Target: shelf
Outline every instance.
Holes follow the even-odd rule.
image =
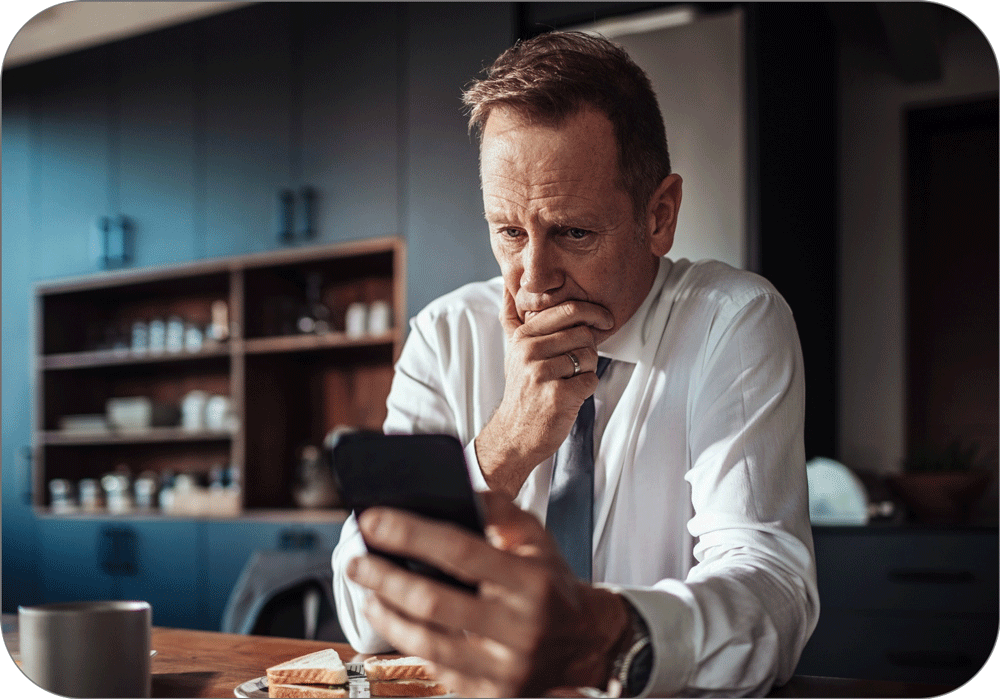
[[[41,368],[45,370],[56,370],[86,368],[94,368],[192,361],[213,358],[228,357],[230,352],[228,344],[214,347],[206,347],[196,352],[183,351],[174,353],[168,352],[136,354],[126,350],[107,350],[65,353],[45,355],[40,358]]]
[[[180,265],[36,285],[36,352],[33,363],[37,395],[33,413],[33,505],[43,509],[49,502],[48,482],[55,478],[74,480],[97,477],[124,465],[134,472],[207,474],[218,465],[228,465],[242,485],[239,517],[298,521],[343,516],[299,511],[294,506],[293,486],[304,446],[318,445],[337,424],[371,427],[383,424],[393,371],[405,333],[405,244],[398,238],[382,238],[233,257],[207,264]],[[154,406],[183,408],[185,397],[195,392],[227,397],[239,430],[191,432],[177,427],[130,431],[70,432],[57,429],[64,417],[105,414],[109,398],[147,397]],[[93,350],[100,342],[124,341],[137,322],[176,317],[200,327],[222,320],[218,302],[226,303],[227,341],[205,344],[196,351],[132,353],[129,349]],[[391,330],[376,334],[349,337],[343,330],[347,309],[356,304],[370,305],[388,303]],[[319,302],[326,306],[337,331],[322,335],[297,334],[288,322],[315,293],[319,278]]]
[[[391,331],[376,335],[368,335],[361,337],[350,337],[340,332],[335,332],[324,335],[304,335],[280,336],[248,339],[244,341],[244,353],[249,354],[270,354],[341,348],[356,348],[375,347],[391,345],[397,340],[397,331]]]
[[[319,510],[301,509],[245,509],[238,514],[226,515],[212,515],[167,514],[156,510],[142,511],[137,510],[125,513],[112,513],[107,511],[85,512],[80,510],[69,512],[57,512],[48,507],[38,507],[34,509],[37,517],[48,519],[75,520],[91,520],[138,521],[142,520],[171,521],[189,520],[218,522],[223,521],[235,521],[280,524],[332,524],[343,523],[350,514],[349,510],[337,508]]]
[[[233,439],[233,433],[226,431],[213,431],[209,430],[191,431],[176,427],[164,427],[134,432],[109,432],[71,433],[56,431],[47,431],[40,433],[41,442],[46,445],[56,446],[61,445],[103,445],[126,444],[142,444],[184,442],[227,441]]]

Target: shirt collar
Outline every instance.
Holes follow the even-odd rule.
[[[650,290],[643,302],[627,322],[613,335],[598,345],[598,354],[616,360],[636,364],[642,355],[642,350],[649,336],[649,325],[659,304],[661,290],[672,265],[668,258],[660,258],[658,262],[658,271]]]

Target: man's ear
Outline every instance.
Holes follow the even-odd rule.
[[[667,254],[673,245],[675,229],[682,196],[682,178],[675,173],[667,176],[658,187],[651,198],[647,210],[647,216],[649,235],[648,239],[650,250],[654,256],[661,257]]]

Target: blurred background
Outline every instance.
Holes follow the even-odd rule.
[[[340,426],[377,426],[408,319],[441,293],[497,274],[482,216],[475,141],[468,133],[459,98],[464,85],[514,41],[554,28],[598,31],[623,44],[652,77],[663,110],[674,168],[686,181],[673,258],[715,258],[765,275],[789,301],[801,336],[807,375],[806,443],[824,614],[799,670],[816,674],[947,681],[969,677],[985,661],[997,633],[998,277],[997,60],[984,33],[958,11],[930,3],[125,3],[79,2],[44,9],[16,35],[4,60],[2,79],[2,605],[116,596],[149,599],[157,625],[296,634],[338,634],[322,578],[344,517],[317,455],[325,435]],[[862,633],[872,648],[846,659],[837,649]],[[252,600],[247,590],[263,578],[271,594]]]

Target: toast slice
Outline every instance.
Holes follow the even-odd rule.
[[[312,684],[307,685],[293,684],[268,684],[268,696],[272,699],[280,698],[287,699],[346,699],[349,695],[349,690],[347,686]]]
[[[430,680],[409,679],[409,680],[369,681],[369,692],[371,697],[434,697],[449,694],[448,688],[443,684]]]
[[[376,657],[365,659],[363,664],[366,677],[369,681],[402,680],[435,680],[430,671],[430,663],[425,659],[413,656],[387,659]]]
[[[270,667],[266,671],[269,687],[280,685],[344,685],[348,682],[347,670],[338,653],[331,648],[304,655]]]

